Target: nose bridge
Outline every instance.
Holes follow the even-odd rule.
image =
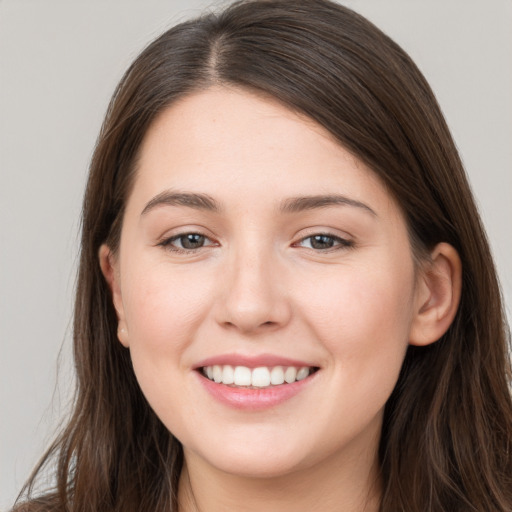
[[[253,238],[247,237],[243,242],[232,249],[227,267],[227,275],[219,278],[225,280],[223,286],[225,290],[223,297],[224,302],[221,308],[222,313],[220,319],[221,323],[235,327],[242,331],[247,332],[279,326],[287,322],[289,315],[289,306],[282,282],[279,278],[279,260],[269,240],[263,242],[257,237]]]

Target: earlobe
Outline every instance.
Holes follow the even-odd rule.
[[[424,346],[435,342],[447,331],[455,316],[459,305],[462,282],[462,266],[460,258],[456,250],[450,245],[446,243],[440,243],[433,249],[430,260],[420,272],[416,291],[414,316],[411,327],[409,341],[411,345]]]
[[[117,333],[119,341],[126,347],[129,347],[128,334],[125,318],[121,292],[119,271],[115,256],[110,248],[104,243],[99,250],[99,261],[101,270],[111,292],[113,303],[118,319],[118,328]]]

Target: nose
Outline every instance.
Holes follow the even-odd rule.
[[[284,326],[289,322],[291,315],[291,307],[286,288],[285,277],[277,262],[277,257],[270,252],[260,248],[260,250],[238,251],[227,265],[225,275],[219,276],[221,291],[217,311],[217,322],[226,328],[235,329],[247,335],[271,331]]]

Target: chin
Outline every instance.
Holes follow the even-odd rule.
[[[265,436],[248,436],[240,442],[236,440],[211,442],[206,446],[194,450],[193,459],[199,458],[216,469],[234,476],[249,478],[278,478],[313,465],[318,456],[317,451],[307,449],[307,444],[303,442],[296,442],[288,436],[275,436],[270,440]],[[186,457],[191,453],[185,447]],[[251,442],[246,441],[248,437],[252,437]]]
[[[304,461],[299,460],[295,457],[283,456],[282,455],[264,456],[260,454],[248,454],[245,452],[241,452],[230,457],[220,460],[213,460],[209,462],[219,470],[237,477],[245,478],[264,479],[280,478],[305,468]]]

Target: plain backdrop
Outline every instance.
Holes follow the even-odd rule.
[[[110,95],[126,67],[148,42],[172,25],[220,3],[202,0],[0,0],[0,453],[0,510],[6,510],[63,418],[73,385],[70,354],[71,322],[81,201],[88,163]],[[490,238],[509,309],[512,293],[512,0],[354,0],[343,2],[368,17],[406,49],[429,80],[444,111],[464,161]]]

